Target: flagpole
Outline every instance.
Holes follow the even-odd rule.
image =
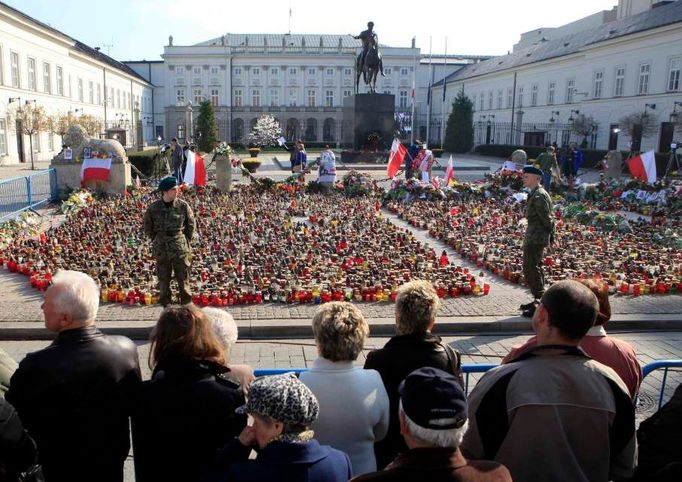
[[[444,140],[445,134],[445,105],[446,87],[447,67],[447,35],[445,41],[445,50],[444,67],[443,86],[443,90],[441,110],[441,139],[440,148],[443,149]]]
[[[413,37],[412,44],[414,52],[414,62],[412,92],[411,120],[411,127],[410,144],[414,144],[414,122],[415,114],[416,92],[416,78],[418,66],[417,62],[416,45],[416,37]]]
[[[429,46],[430,44],[429,53],[429,80],[427,96],[427,114],[426,133],[426,137],[423,141],[428,144],[429,142],[430,126],[431,104],[431,91],[433,79],[432,54],[432,37],[430,36]]]

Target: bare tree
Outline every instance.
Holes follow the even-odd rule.
[[[53,119],[54,131],[55,133],[61,136],[63,145],[63,137],[67,132],[70,126],[76,124],[76,119],[71,112],[65,113],[67,114],[59,113],[51,118]]]
[[[583,137],[583,140],[581,144],[584,148],[587,144],[587,137],[597,130],[598,125],[592,116],[585,116],[584,114],[580,114],[575,117],[571,126],[571,131]]]
[[[655,135],[658,131],[658,125],[656,116],[643,112],[637,112],[624,117],[619,120],[619,127],[631,140],[631,151],[640,151],[642,137],[645,138]]]
[[[90,137],[98,137],[101,131],[102,127],[102,121],[98,118],[91,115],[83,114],[77,118],[76,123],[82,126]]]
[[[36,105],[35,101],[27,101],[24,105],[20,105],[13,110],[8,112],[10,118],[14,122],[18,122],[21,127],[21,133],[25,135],[29,136],[29,142],[31,158],[31,170],[35,169],[33,146],[33,136],[42,132],[48,128],[48,118],[43,107]]]

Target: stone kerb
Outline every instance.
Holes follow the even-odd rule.
[[[56,168],[58,188],[60,192],[81,188],[81,171],[83,164],[83,150],[88,147],[111,156],[112,160],[109,181],[88,181],[87,187],[96,192],[111,194],[123,194],[127,186],[132,183],[131,167],[124,148],[117,140],[111,139],[102,140],[90,137],[82,127],[77,125],[70,127],[64,138],[64,143],[71,148],[71,159],[65,159],[65,151],[60,152],[52,159],[50,167]]]

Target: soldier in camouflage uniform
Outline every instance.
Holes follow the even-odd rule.
[[[158,187],[163,197],[150,205],[144,215],[144,233],[151,238],[153,243],[152,250],[156,260],[160,294],[159,300],[163,307],[171,303],[170,283],[173,272],[179,287],[180,303],[185,304],[192,301],[189,283],[189,270],[191,259],[190,241],[196,229],[194,214],[188,203],[178,198],[177,181],[175,177],[170,176],[163,179]]]
[[[523,274],[534,298],[533,302],[520,306],[524,316],[532,317],[539,299],[541,298],[544,292],[544,275],[542,269],[544,248],[553,243],[554,224],[552,218],[552,208],[551,199],[548,192],[539,184],[544,172],[534,166],[526,165],[523,170],[523,185],[531,190],[527,200],[526,212],[527,226],[523,243]]]

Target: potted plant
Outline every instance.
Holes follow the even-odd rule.
[[[260,167],[261,163],[259,160],[255,159],[245,159],[247,160],[242,160],[241,164],[251,173],[255,173],[259,167]]]
[[[249,154],[252,158],[256,158],[260,152],[262,147],[275,146],[281,135],[281,128],[279,122],[272,116],[268,114],[264,114],[258,118],[251,132],[247,137]]]

